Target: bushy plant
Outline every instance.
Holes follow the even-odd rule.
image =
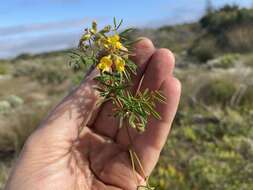
[[[195,41],[192,46],[189,50],[189,54],[197,59],[200,63],[204,63],[208,61],[209,60],[214,58],[218,51],[218,46],[217,48],[216,40],[213,36],[209,35],[208,36],[202,37]]]
[[[0,162],[0,190],[3,190],[4,188],[5,183],[8,177],[9,169],[6,164]]]
[[[8,70],[4,64],[1,65],[0,63],[0,75],[4,75],[8,73]]]
[[[6,100],[2,100],[1,102],[0,100],[0,113],[4,113],[8,112],[11,108],[11,104],[7,101]]]
[[[240,101],[240,105],[243,107],[247,108],[251,108],[253,111],[253,85],[249,86],[248,86],[245,92],[242,96]]]
[[[24,102],[24,100],[20,97],[16,95],[11,95],[7,97],[7,101],[9,102],[12,107],[17,107],[23,104]]]
[[[201,87],[197,93],[197,100],[198,100],[203,103],[209,105],[215,105],[213,104],[220,105],[227,105],[230,103],[231,99],[236,91],[236,87],[234,83],[232,81],[220,79],[213,79],[215,80],[211,80]]]
[[[65,79],[66,81],[67,76],[62,72],[58,69],[53,67],[47,67],[45,68],[41,68],[35,73],[34,74],[33,78],[39,81],[40,83],[45,84],[61,84]]]
[[[252,39],[253,33],[253,22],[250,24],[241,24],[237,26],[232,27],[231,29],[225,32],[224,33],[224,41],[223,43],[224,47],[229,47],[232,51],[241,52],[250,52],[253,48],[253,37]]]
[[[25,64],[21,62],[20,64],[20,61],[13,73],[13,76],[16,77],[26,76],[27,77],[32,76],[39,68],[37,67],[39,66],[31,63],[29,64],[25,63]]]
[[[252,28],[253,22],[253,9],[247,8],[241,8],[235,5],[231,6],[232,5],[227,5],[219,9],[209,13],[203,17],[200,21],[201,26],[216,37],[218,43],[222,49],[227,50],[239,51],[240,52],[251,51],[253,47],[252,42],[253,26]]]
[[[23,146],[26,140],[39,124],[43,118],[45,113],[45,109],[41,109],[40,111],[28,110],[22,112],[18,110],[15,114],[15,118],[13,118],[13,120],[11,124],[9,124],[8,129],[2,127],[0,131],[0,152],[10,152],[15,155],[14,156],[18,155],[19,152]]]
[[[224,31],[228,30],[232,27],[241,24],[247,24],[249,25],[253,23],[253,9],[241,8],[235,5],[225,5],[225,6],[204,16],[200,21],[200,25],[201,24],[203,28],[205,28],[212,33],[217,34],[223,33]]]
[[[39,83],[44,84],[60,84],[67,78],[66,74],[67,76],[66,68],[64,71],[64,67],[60,66],[58,65],[60,64],[53,64],[51,61],[50,64],[44,64],[39,62],[37,63],[23,62],[25,63],[21,63],[14,72],[13,75],[16,77],[20,77],[24,76],[29,77],[38,81]]]
[[[243,63],[246,67],[250,67],[253,68],[253,54],[250,54],[248,55],[244,58]]]
[[[156,31],[152,32],[155,34],[154,39],[155,44],[160,47],[164,48],[168,48],[172,51],[177,53],[187,50],[185,49],[189,49],[192,44],[192,43],[196,38],[196,33],[199,33],[201,29],[200,25],[196,23],[193,24],[186,24],[174,26],[165,26],[160,28]]]
[[[187,115],[180,117],[181,122],[177,123],[174,128],[159,161],[157,168],[151,181],[157,187],[162,190],[172,189],[181,190],[201,189],[212,190],[232,190],[241,189],[245,190],[253,188],[252,178],[253,170],[252,158],[253,149],[251,137],[253,131],[250,125],[250,116],[247,112],[241,113],[239,111],[228,109],[220,110],[220,123],[215,124],[210,121],[209,123],[193,123],[192,117],[191,113],[196,114],[200,110],[193,110]],[[214,116],[216,111],[202,111],[199,113],[206,117]],[[234,121],[235,114],[243,118],[239,123]]]
[[[19,55],[15,58],[15,61],[20,60],[18,61],[23,60],[34,58],[33,57],[33,55],[28,53],[23,53]]]
[[[233,67],[239,59],[240,56],[237,54],[226,54],[222,56],[217,58],[218,59],[212,60],[209,62],[208,63],[214,67],[222,68],[226,69],[227,68]]]

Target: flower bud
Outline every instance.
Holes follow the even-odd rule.
[[[92,29],[94,32],[95,34],[97,31],[97,25],[96,21],[93,21],[92,24]]]
[[[111,26],[109,25],[107,26],[105,26],[101,31],[101,33],[107,33],[111,31]]]

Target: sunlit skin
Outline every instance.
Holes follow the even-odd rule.
[[[103,105],[98,108],[96,103],[99,99],[99,94],[94,90],[95,81],[91,79],[99,72],[95,69],[84,80],[79,87],[62,100],[60,104],[55,108],[41,124],[39,128],[29,137],[15,166],[11,174],[7,183],[6,190],[136,190],[138,185],[144,182],[144,177],[137,167],[137,185],[135,175],[133,173],[128,151],[129,147],[129,139],[125,129],[126,128],[118,129],[118,120],[111,116],[112,106],[109,102]],[[147,39],[143,39],[135,45],[133,59],[138,66],[138,75],[133,77],[133,82],[136,88],[144,74],[144,77],[141,89],[161,90],[163,94],[167,97],[167,104],[157,104],[157,110],[163,119],[159,120],[150,117],[148,124],[147,129],[143,134],[139,134],[134,130],[129,130],[133,140],[134,148],[140,159],[147,176],[151,173],[157,163],[161,150],[165,143],[178,106],[180,95],[180,83],[177,79],[173,77],[174,61],[173,53],[166,49],[155,49],[151,41]]]

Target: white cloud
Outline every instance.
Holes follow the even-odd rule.
[[[12,57],[22,53],[36,53],[55,50],[70,48],[76,46],[78,40],[80,36],[80,33],[76,32],[78,33],[64,33],[58,34],[58,33],[32,38],[28,39],[30,40],[25,39],[21,39],[17,41],[13,39],[14,40],[0,40],[0,57],[5,58]]]
[[[64,30],[74,28],[80,28],[89,23],[92,20],[89,18],[85,18],[83,19],[67,20],[55,22],[43,23],[36,23],[28,25],[22,25],[16,26],[4,27],[0,28],[0,35],[1,37],[14,35],[26,33],[37,32],[45,32],[55,30]]]
[[[37,53],[41,52],[61,49],[73,47],[77,44],[77,41],[81,34],[82,30],[90,24],[92,19],[88,18],[80,19],[61,21],[57,22],[41,23],[36,23],[29,25],[14,26],[8,27],[0,28],[0,58],[4,58],[11,57],[15,56],[21,53]],[[96,18],[101,24],[108,19],[104,17]]]

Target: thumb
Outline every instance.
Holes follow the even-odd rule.
[[[98,102],[100,99],[99,94],[95,88],[98,85],[94,79],[99,73],[98,69],[94,69],[88,72],[81,84],[61,101],[49,114],[44,120],[39,127],[35,132],[33,136],[40,136],[43,140],[45,136],[48,140],[50,135],[54,140],[73,142],[77,139],[80,131],[94,116],[98,107]]]
[[[98,75],[98,70],[94,69],[84,79],[82,83],[59,103],[51,112],[36,131],[29,137],[20,155],[20,157],[14,168],[7,184],[6,189],[20,189],[17,184],[29,184],[29,175],[34,174],[40,177],[40,171],[46,168],[46,173],[54,171],[47,168],[48,165],[59,161],[59,165],[53,165],[57,168],[61,167],[63,162],[58,160],[60,158],[66,158],[65,155],[70,152],[73,143],[77,140],[80,128],[80,127],[85,126],[93,114],[99,99],[99,95],[94,88],[97,85],[93,78]],[[69,165],[71,157],[67,157],[67,162]]]

